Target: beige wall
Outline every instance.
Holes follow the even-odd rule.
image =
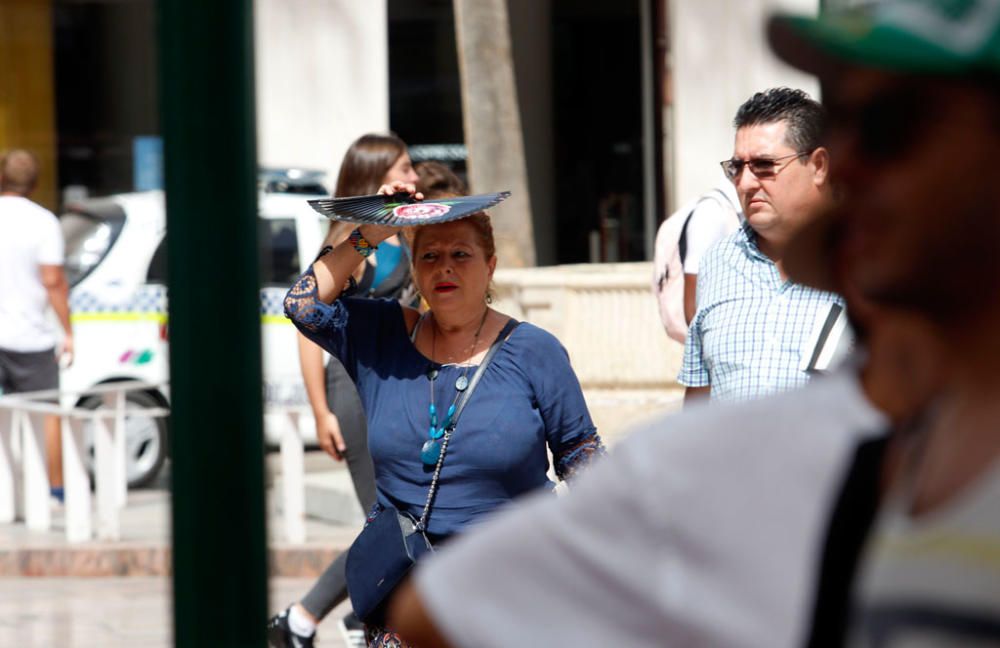
[[[388,88],[388,44],[386,2],[381,0],[258,0],[255,6],[258,155],[261,166],[300,166],[328,170],[331,191],[341,159],[352,141],[366,132],[387,130],[389,121]]]
[[[763,29],[766,17],[777,8],[804,14],[815,14],[818,10],[819,0],[669,0],[674,105],[673,114],[673,164],[674,174],[673,209],[694,198],[723,178],[718,162],[732,155],[734,133],[730,123],[739,105],[756,91],[779,85],[801,88],[818,99],[818,85],[815,78],[801,73],[779,62],[768,50]]]

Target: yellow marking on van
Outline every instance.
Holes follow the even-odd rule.
[[[104,312],[102,313],[75,313],[71,314],[71,322],[89,322],[110,321],[123,322],[150,321],[162,324],[167,323],[167,314],[159,313],[125,312]]]

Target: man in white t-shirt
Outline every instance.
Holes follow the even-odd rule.
[[[831,117],[827,137],[834,161],[831,172],[841,197],[834,211],[813,223],[816,250],[830,258],[845,280],[867,299],[922,315],[938,331],[948,385],[917,424],[892,436],[883,461],[865,472],[865,479],[882,487],[881,497],[843,497],[837,510],[845,513],[829,537],[810,646],[835,646],[840,633],[852,647],[908,648],[1000,646],[1000,341],[1000,177],[995,162],[1000,140],[1000,4],[998,0],[887,0],[824,12],[817,16],[776,16],[766,30],[773,50],[783,61],[820,78]],[[845,533],[852,512],[875,505],[878,510]],[[833,282],[818,273],[807,281],[816,286]],[[908,355],[920,355],[924,350],[913,346]]]
[[[40,167],[34,155],[24,150],[11,150],[0,161],[0,294],[0,391],[10,393],[57,389],[59,385],[59,356],[65,365],[72,361],[73,342],[68,303],[68,285],[63,268],[64,242],[56,217],[49,211],[28,199],[37,182]],[[45,429],[48,472],[53,495],[62,500],[61,442],[58,417],[46,417]],[[47,319],[47,310],[51,305],[63,330],[60,349],[57,354],[57,337]]]

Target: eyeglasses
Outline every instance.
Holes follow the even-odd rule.
[[[735,158],[719,162],[728,180],[735,182],[745,166],[759,179],[766,179],[775,177],[787,164],[777,165],[779,161],[808,156],[812,152],[799,152],[776,158],[752,158],[748,160],[743,160]]]

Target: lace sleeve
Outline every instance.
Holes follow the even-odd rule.
[[[554,466],[557,477],[564,481],[574,478],[578,471],[607,454],[606,448],[596,430],[591,430],[591,432],[573,443],[561,448],[554,455]]]
[[[333,328],[340,328],[346,325],[346,310],[337,300],[332,304],[327,304],[318,299],[318,291],[316,278],[311,265],[286,294],[284,301],[284,313],[308,337]]]

